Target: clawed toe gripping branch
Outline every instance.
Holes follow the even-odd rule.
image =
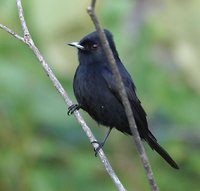
[[[98,144],[93,144],[96,153],[101,160],[106,170],[115,184],[117,189],[121,191],[125,191],[124,187],[115,173],[105,155],[101,148],[104,146],[98,143],[95,138],[91,131],[78,111],[73,112],[81,107],[78,105],[73,105],[71,100],[66,92],[45,60],[43,56],[37,47],[36,47],[28,29],[24,15],[21,0],[16,0],[19,17],[21,24],[23,32],[23,37],[17,34],[5,25],[0,24],[0,28],[2,29],[17,39],[28,45],[49,77],[55,87],[63,98],[67,106],[71,106],[69,108],[68,115],[73,114],[76,118],[79,123],[82,127],[89,139],[91,143],[96,143]],[[127,98],[126,93],[123,87],[123,84],[120,77],[119,72],[117,73],[116,65],[112,53],[110,49],[104,33],[97,17],[95,11],[96,0],[92,0],[90,5],[87,10],[94,24],[99,35],[109,61],[111,63],[111,67],[116,78],[119,83],[119,94],[121,95],[126,112],[129,122],[132,132],[133,130],[134,139],[142,161],[145,170],[149,181],[150,186],[153,191],[158,191],[158,188],[154,179],[152,171],[140,139],[137,130],[132,113],[129,102]]]
[[[104,144],[105,143],[100,143],[97,141],[93,141],[90,143],[94,144],[98,144],[98,146],[99,147],[95,148],[94,147],[95,157],[97,157],[99,150],[103,148]]]
[[[68,106],[68,112],[67,113],[68,115],[72,115],[75,111],[80,109],[80,105],[76,104],[72,104],[69,108]]]

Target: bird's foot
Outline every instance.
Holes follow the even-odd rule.
[[[104,145],[104,143],[100,143],[97,141],[92,141],[91,143],[93,144],[94,143],[98,144],[98,147],[95,149],[94,147],[95,157],[97,157],[97,155],[100,149],[102,149]]]
[[[74,113],[74,111],[79,110],[80,109],[80,105],[76,104],[71,105],[68,109],[68,110],[67,114],[70,115]]]

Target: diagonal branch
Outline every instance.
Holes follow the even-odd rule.
[[[60,93],[64,100],[67,106],[71,106],[72,102],[67,93],[62,86],[51,69],[48,64],[39,50],[35,45],[27,26],[24,15],[21,0],[16,0],[16,2],[18,10],[19,17],[24,35],[24,37],[22,37],[14,32],[10,29],[4,25],[0,24],[0,28],[7,32],[19,40],[23,42],[29,46],[29,47],[35,55],[42,66],[45,72],[48,76],[59,93]],[[98,155],[102,162],[106,170],[110,176],[119,191],[125,191],[125,189],[117,176],[112,168],[112,167],[109,162],[102,149],[100,149],[98,153]],[[97,141],[96,140],[96,139],[91,131],[78,111],[75,111],[74,114],[77,120],[83,129],[90,141],[91,142]],[[95,150],[96,148],[97,150],[98,144],[93,144]]]
[[[5,31],[19,40],[25,43],[24,38],[19,35],[6,26],[0,23],[0,28],[4,30]]]
[[[91,18],[99,35],[102,45],[104,49],[110,65],[118,87],[118,92],[122,100],[125,110],[128,120],[129,124],[133,137],[135,143],[145,170],[147,175],[150,186],[152,190],[153,191],[158,191],[158,188],[153,175],[153,171],[152,170],[147,156],[143,145],[134,119],[132,110],[125,89],[121,76],[118,69],[112,52],[109,46],[109,44],[106,37],[101,25],[97,16],[96,17],[95,8],[96,0],[92,0],[90,5],[87,10],[87,11]]]

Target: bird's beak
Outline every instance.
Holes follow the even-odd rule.
[[[79,49],[83,50],[84,48],[84,46],[80,45],[79,42],[74,42],[70,43],[66,43],[70,46],[73,46]]]

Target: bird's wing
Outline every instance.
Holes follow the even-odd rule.
[[[123,81],[128,98],[130,102],[134,117],[136,121],[137,126],[139,126],[143,129],[148,129],[146,114],[143,108],[142,108],[140,100],[138,99],[136,94],[135,91],[135,87],[130,75],[129,74],[123,65],[118,65],[119,70]],[[118,100],[122,103],[120,95],[118,93],[117,83],[116,83],[112,73],[109,69],[105,69],[102,73],[102,75],[108,86],[111,91]]]
[[[166,151],[158,144],[156,139],[153,134],[152,134],[148,128],[148,126],[145,112],[141,105],[141,103],[137,96],[135,92],[135,87],[131,78],[129,74],[126,70],[123,65],[119,66],[118,64],[119,69],[127,94],[133,113],[138,130],[141,137],[143,139],[149,144],[151,148],[160,154],[173,168],[177,169],[179,168],[177,164],[176,163]],[[112,74],[110,70],[106,69],[107,70],[104,70],[102,74],[109,88],[113,94],[119,101],[122,104],[121,99],[118,93],[117,85]]]

